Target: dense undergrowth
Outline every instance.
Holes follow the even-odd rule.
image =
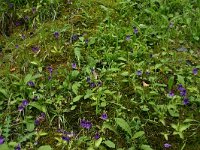
[[[199,40],[200,34],[200,0],[194,0],[74,0],[3,0],[0,4],[0,137],[0,150],[17,149],[34,149],[47,150],[51,149],[86,150],[104,150],[108,149],[127,150],[159,150],[163,149],[180,150],[198,150],[200,146],[200,115],[200,90],[199,62],[200,50]]]

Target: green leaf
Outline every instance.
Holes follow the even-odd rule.
[[[106,140],[105,142],[104,140],[104,144],[105,144],[110,148],[115,148],[115,144],[111,141],[110,140]]]
[[[180,84],[184,85],[185,84],[184,77],[180,75],[177,75],[177,79]]]
[[[133,136],[132,139],[135,139],[143,136],[145,133],[144,131],[140,131],[136,132]]]
[[[8,145],[7,144],[4,144],[0,145],[0,150],[10,150]]]
[[[191,124],[180,124],[179,128],[179,132],[182,132],[191,126]]]
[[[32,79],[32,75],[31,74],[27,74],[24,79],[24,83],[27,84],[27,82],[28,82]]]
[[[0,88],[0,93],[3,94],[7,99],[8,97],[8,92],[4,89]]]
[[[121,118],[115,118],[115,121],[117,125],[118,125],[131,136],[132,136],[131,129],[127,122],[123,119]]]
[[[26,125],[28,131],[31,132],[34,130],[35,126],[36,125],[32,122],[30,123],[31,122],[27,122]]]
[[[73,84],[72,87],[72,91],[77,95],[78,94],[78,90],[80,86],[80,83],[77,82]]]
[[[110,129],[108,130],[113,131],[117,136],[118,134],[115,128],[110,124],[106,122],[104,122],[102,128],[105,129]]]
[[[141,145],[140,149],[141,147],[141,150],[154,150],[148,145]]]
[[[28,105],[32,106],[45,113],[47,113],[47,110],[45,105],[41,105],[40,103],[36,102],[32,102]]]
[[[168,85],[168,89],[171,90],[174,83],[174,76],[172,76],[169,78]]]
[[[73,102],[76,102],[80,100],[83,96],[84,95],[80,95],[76,96],[74,99],[73,97]]]
[[[98,148],[102,142],[102,140],[104,139],[100,138],[99,139],[95,141],[95,147]]]
[[[37,149],[40,150],[52,150],[51,146],[49,145],[43,145],[45,146],[41,146]]]
[[[129,72],[127,70],[126,72],[122,72],[121,75],[124,76],[128,76],[129,74]]]

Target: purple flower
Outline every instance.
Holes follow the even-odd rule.
[[[131,35],[127,35],[125,39],[127,40],[125,41],[130,41],[131,39]]]
[[[170,97],[173,97],[174,96],[174,92],[172,91],[170,91],[169,94]]]
[[[56,31],[55,33],[54,31],[54,36],[57,40],[58,39],[60,34],[58,34],[60,33]]]
[[[189,99],[188,98],[184,98],[183,103],[184,105],[188,105],[189,103]]]
[[[90,129],[92,127],[92,123],[91,122],[84,119],[80,121],[81,128],[82,127],[88,129]]]
[[[76,63],[72,63],[72,69],[76,69],[77,65],[76,67]]]
[[[17,26],[20,26],[22,24],[20,23],[22,22],[19,21],[15,22],[16,27]]]
[[[107,120],[108,119],[108,115],[104,112],[101,116],[102,121],[103,120]]]
[[[142,71],[140,70],[139,70],[135,73],[139,76],[143,75],[142,74]]]
[[[50,66],[47,68],[50,74],[52,74],[53,70],[54,69]]]
[[[197,75],[198,73],[198,68],[194,68],[193,71],[192,71],[194,75]]]
[[[31,87],[34,87],[35,85],[33,81],[29,81],[28,83],[27,81],[27,85]]]
[[[35,46],[33,46],[32,49],[33,52],[38,52],[39,51],[39,47]]]
[[[71,37],[71,41],[74,42],[78,40],[79,38],[80,37],[76,34],[75,34]]]
[[[0,145],[4,143],[5,141],[4,137],[2,136],[0,136]]]
[[[186,96],[187,92],[186,89],[181,85],[183,84],[179,84],[178,87],[179,92],[180,90],[180,95],[182,96]]]
[[[135,26],[134,29],[134,31],[132,31],[136,34],[138,34],[138,30]]]
[[[15,45],[15,49],[16,47],[18,50],[19,46],[20,45]]]
[[[172,145],[168,143],[165,143],[164,146],[166,148],[170,148]]]
[[[186,96],[187,92],[185,88],[183,88],[180,92],[181,97],[182,96]]]
[[[29,104],[28,100],[24,99],[22,102],[22,104],[24,107],[28,105]]]
[[[37,118],[35,121],[35,125],[39,125],[40,123],[40,122]]]
[[[20,111],[20,112],[24,110],[24,106],[22,104],[18,106],[18,111]]]
[[[66,136],[64,136],[61,138],[65,141],[69,142],[70,141],[70,137]]]
[[[96,85],[93,81],[92,83],[91,81],[90,86],[92,88],[96,87]]]
[[[98,140],[100,138],[100,134],[98,132],[94,135],[94,139]]]
[[[19,143],[15,148],[15,150],[21,150],[21,147]]]

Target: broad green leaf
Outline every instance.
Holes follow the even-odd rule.
[[[72,85],[72,91],[77,95],[78,94],[78,90],[80,86],[80,83],[76,82]]]
[[[110,148],[115,148],[115,144],[111,141],[110,140],[106,140],[105,142],[104,140],[104,144],[105,144]]]
[[[80,100],[83,96],[84,95],[80,95],[76,96],[74,99],[73,97],[73,102],[76,102]]]
[[[154,150],[148,145],[141,145],[140,149],[141,147],[141,150]]]
[[[144,131],[140,131],[136,132],[133,136],[132,139],[135,139],[143,136],[145,133]]]
[[[27,122],[26,125],[28,131],[31,132],[34,130],[35,126],[36,125],[32,122]]]
[[[40,150],[52,150],[51,146],[49,145],[43,145],[45,146],[41,146],[37,149]]]
[[[127,122],[123,119],[121,118],[115,118],[115,121],[117,125],[118,125],[131,136],[132,136],[131,129]]]
[[[191,124],[180,124],[179,128],[179,132],[182,132],[191,126]]]
[[[31,74],[27,74],[24,79],[24,83],[27,84],[27,82],[28,82],[32,79],[32,75]]]
[[[99,139],[95,141],[95,147],[98,148],[102,142],[102,140],[104,139],[100,138]]]
[[[180,84],[184,85],[185,84],[184,77],[180,75],[177,75],[178,78],[177,79]]]
[[[73,105],[70,110],[74,110],[77,106],[75,105]]]

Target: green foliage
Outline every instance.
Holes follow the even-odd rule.
[[[145,1],[141,0],[97,0],[34,0],[2,0],[0,4],[0,107],[0,136],[5,140],[4,144],[0,145],[0,149],[14,149],[19,143],[22,149],[67,149],[71,150],[84,149],[93,150],[97,149],[104,150],[108,149],[127,150],[134,150],[139,149],[143,150],[164,149],[165,142],[171,144],[171,149],[199,149],[199,132],[200,80],[199,75],[200,63],[199,59],[200,15],[200,3],[196,0],[185,0],[181,1],[175,0],[164,1],[154,0]],[[75,62],[76,66],[72,66]]]

